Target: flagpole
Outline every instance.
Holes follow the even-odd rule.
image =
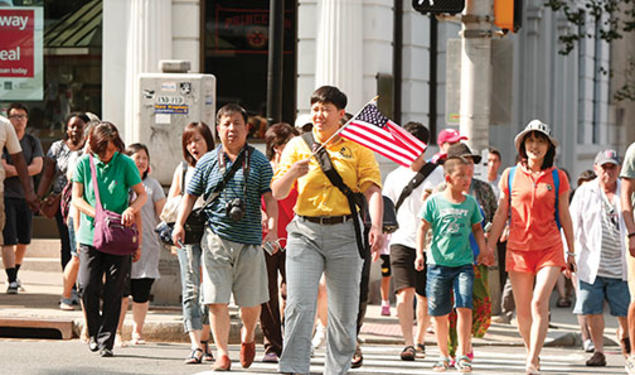
[[[379,96],[377,96],[372,99],[362,106],[362,108],[357,111],[354,116],[353,116],[342,126],[331,136],[316,149],[310,156],[314,156],[323,148],[336,136],[342,131],[343,131],[348,124],[360,114],[367,105],[378,100]]]

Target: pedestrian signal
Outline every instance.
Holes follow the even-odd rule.
[[[461,13],[465,6],[465,0],[413,0],[412,3],[414,9],[419,12],[423,14],[428,14],[426,13],[435,14],[447,13],[452,14]]]
[[[504,30],[510,30],[515,33],[520,29],[522,21],[522,0],[494,0],[494,24]]]

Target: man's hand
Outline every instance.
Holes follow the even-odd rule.
[[[488,248],[488,250],[484,252],[479,253],[479,255],[477,258],[477,263],[481,265],[490,266],[494,264],[494,254],[492,250]]]
[[[31,190],[25,193],[25,199],[31,210],[35,212],[39,211],[40,205],[39,199],[37,197],[33,190]]]
[[[627,236],[628,245],[630,256],[635,257],[635,236],[629,236],[628,238]]]
[[[423,254],[419,253],[418,253],[414,262],[414,266],[417,271],[423,271],[424,267],[424,262],[425,260]]]
[[[172,239],[173,243],[177,248],[181,248],[181,244],[183,243],[185,236],[185,231],[183,226],[178,224],[176,222],[173,230],[172,233]]]
[[[383,244],[383,237],[381,228],[375,226],[371,226],[369,233],[369,242],[371,250],[372,261],[376,261],[379,257],[379,254]]]
[[[296,162],[291,166],[289,170],[295,178],[298,178],[303,176],[307,174],[309,170],[309,165],[311,157],[304,159]]]
[[[132,258],[132,262],[138,262],[141,256],[141,247],[137,248],[133,254]]]
[[[273,255],[277,253],[280,249],[280,247],[278,243],[278,238],[277,234],[271,231],[269,231],[265,236],[262,243],[263,247],[266,242],[271,242],[273,245],[273,249],[270,255]]]

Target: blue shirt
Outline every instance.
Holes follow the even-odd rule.
[[[251,153],[249,160],[249,170],[247,182],[246,198],[244,192],[245,180],[243,167],[239,168],[216,199],[205,211],[208,217],[207,223],[214,233],[224,239],[244,244],[259,245],[262,241],[262,230],[260,204],[261,196],[269,191],[273,173],[270,163],[262,153],[254,149]],[[223,150],[221,144],[216,149],[204,155],[197,163],[192,178],[187,186],[186,192],[191,195],[208,197],[222,180],[223,176],[218,160],[219,150]],[[226,204],[234,198],[241,198],[245,202],[246,210],[245,216],[239,222],[235,222],[226,215]],[[222,152],[225,162],[225,173],[229,173],[232,163],[226,154]]]

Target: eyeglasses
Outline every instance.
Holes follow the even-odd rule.
[[[17,115],[13,115],[9,116],[9,119],[17,119],[22,120],[27,118],[27,115],[21,114]]]

